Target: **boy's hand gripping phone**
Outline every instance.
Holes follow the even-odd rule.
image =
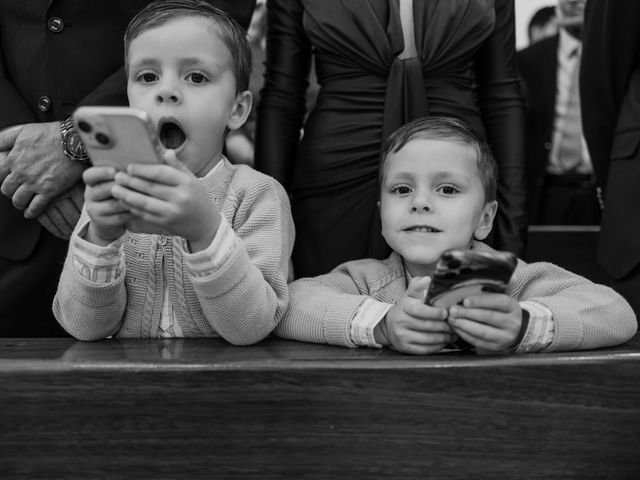
[[[92,164],[96,166],[108,165],[123,171],[129,163],[149,163],[156,164],[163,163],[162,156],[162,148],[156,134],[155,128],[152,124],[147,113],[141,110],[127,107],[117,107],[87,106],[78,108],[73,115],[73,122],[89,155]]]
[[[467,297],[481,293],[507,293],[509,282],[517,263],[516,257],[511,252],[477,252],[466,250],[448,250],[442,254],[436,265],[436,269],[432,277],[430,286],[425,302],[430,305],[447,308],[460,303]],[[451,347],[458,349],[469,349],[474,348],[467,342],[459,338]]]

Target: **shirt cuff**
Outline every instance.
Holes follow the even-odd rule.
[[[542,351],[550,345],[554,339],[556,328],[553,312],[547,307],[535,301],[524,301],[520,303],[521,308],[526,309],[529,313],[529,325],[521,342],[516,348],[516,353],[529,353]]]
[[[95,283],[111,283],[120,276],[122,269],[120,259],[120,247],[122,243],[121,237],[106,246],[102,246],[94,244],[84,239],[90,222],[88,219],[78,230],[77,234],[73,238],[72,261],[77,272],[85,279]]]
[[[374,330],[377,325],[384,317],[393,304],[380,302],[371,298],[366,298],[360,305],[351,323],[350,333],[352,342],[358,346],[365,346],[369,347],[382,348],[382,345],[375,341]]]
[[[186,247],[186,241],[183,245],[185,262],[188,270],[195,277],[206,277],[216,272],[225,262],[234,251],[239,240],[229,223],[221,213],[221,221],[217,231],[210,245],[206,248],[198,252],[190,253]]]

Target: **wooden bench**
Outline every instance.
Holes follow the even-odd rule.
[[[625,479],[640,478],[640,337],[625,345],[596,351],[483,358],[469,353],[449,353],[424,357],[409,356],[386,350],[342,348],[269,339],[252,347],[232,347],[220,339],[102,341],[88,344],[68,339],[0,339],[0,478],[232,478],[265,479],[288,478],[361,479],[376,478],[507,479],[600,478]]]

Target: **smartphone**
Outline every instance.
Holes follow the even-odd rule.
[[[516,256],[509,252],[477,252],[470,250],[448,250],[442,254],[437,263],[426,298],[425,302],[430,305],[447,308],[460,303],[469,296],[481,293],[507,293],[509,282],[517,263]]]
[[[124,170],[129,163],[162,163],[162,147],[157,137],[156,130],[146,112],[135,108],[124,107],[86,106],[77,108],[73,115],[73,122],[89,155],[92,164],[96,166],[112,166],[119,170]]]

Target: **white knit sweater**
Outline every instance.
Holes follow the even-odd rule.
[[[351,323],[363,301],[368,298],[391,304],[395,304],[406,291],[406,276],[402,259],[395,251],[386,261],[368,259],[346,262],[327,274],[312,278],[303,278],[290,283],[290,307],[274,333],[284,338],[302,341],[356,347],[351,335]],[[630,339],[637,331],[636,317],[627,302],[611,288],[599,285],[550,263],[540,262],[528,264],[518,259],[518,264],[510,283],[511,296],[517,300],[535,302],[544,306],[552,312],[555,323],[554,339],[542,351],[566,351],[598,348],[620,344]],[[523,344],[528,344],[527,339],[536,327],[530,322]],[[491,251],[490,247],[476,241],[474,249]]]
[[[287,195],[281,185],[273,179],[246,166],[234,166],[224,159],[214,175],[201,179],[215,204],[232,227],[239,240],[220,266],[205,276],[194,277],[185,266],[183,240],[179,237],[125,233],[120,251],[122,274],[110,282],[91,282],[78,272],[72,260],[73,250],[79,246],[78,233],[88,215],[84,211],[70,242],[70,247],[53,304],[53,311],[60,324],[73,336],[82,340],[94,340],[113,335],[120,337],[157,337],[163,293],[162,278],[166,279],[170,300],[185,337],[221,336],[233,344],[243,345],[255,343],[268,335],[281,319],[288,305],[287,273],[294,237],[294,229]]]

